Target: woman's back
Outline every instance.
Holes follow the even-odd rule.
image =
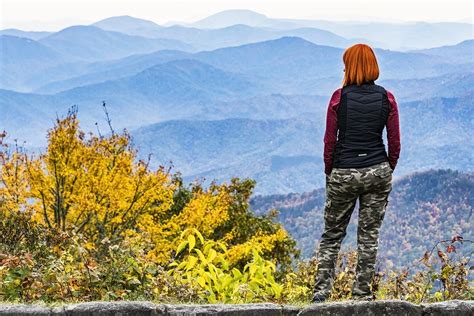
[[[338,108],[338,126],[339,132],[334,159],[334,167],[365,167],[388,160],[387,154],[383,143],[382,134],[384,128],[386,124],[390,108],[386,92],[384,88],[373,83],[367,83],[360,86],[354,85],[345,86],[342,90],[340,104]]]
[[[359,85],[351,84],[336,90],[333,94],[328,108],[327,127],[324,141],[326,146],[324,155],[327,175],[333,167],[340,168],[356,168],[370,166],[381,162],[388,161],[394,170],[399,155],[400,145],[398,131],[398,108],[392,93],[381,86],[371,81]],[[388,145],[389,153],[387,154],[383,140],[383,130],[387,126]]]

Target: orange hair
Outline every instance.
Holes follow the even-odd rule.
[[[343,61],[345,66],[343,86],[354,84],[360,85],[366,82],[375,81],[379,76],[379,68],[375,54],[371,47],[365,44],[356,44],[346,49],[343,55]]]

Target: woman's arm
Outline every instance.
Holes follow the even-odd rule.
[[[395,98],[391,92],[387,90],[388,99],[391,107],[387,121],[387,129],[388,151],[388,156],[390,165],[392,169],[395,169],[399,156],[401,148],[400,139],[399,116],[398,107]]]
[[[333,160],[333,156],[337,139],[337,132],[338,128],[337,119],[337,109],[339,105],[341,96],[342,88],[338,88],[333,94],[330,100],[327,111],[326,124],[326,128],[324,138],[324,154],[325,174],[329,175],[331,173]]]

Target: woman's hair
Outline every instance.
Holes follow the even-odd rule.
[[[345,66],[343,86],[354,84],[360,85],[366,82],[375,81],[379,76],[379,69],[376,57],[371,47],[365,44],[356,44],[346,49],[343,55],[343,61]]]

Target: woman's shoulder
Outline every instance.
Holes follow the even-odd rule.
[[[387,96],[389,99],[395,99],[395,96],[394,95],[390,90],[386,89],[385,88]]]
[[[392,109],[396,109],[397,107],[397,103],[394,94],[389,90],[383,87],[382,88],[384,89],[384,93],[386,96]]]
[[[335,89],[331,96],[331,98],[329,104],[330,108],[332,106],[337,106],[339,104],[341,97],[342,92],[342,88]]]
[[[343,87],[338,87],[340,88],[335,89],[332,94],[332,96],[336,95],[341,94],[341,93],[343,89]]]

